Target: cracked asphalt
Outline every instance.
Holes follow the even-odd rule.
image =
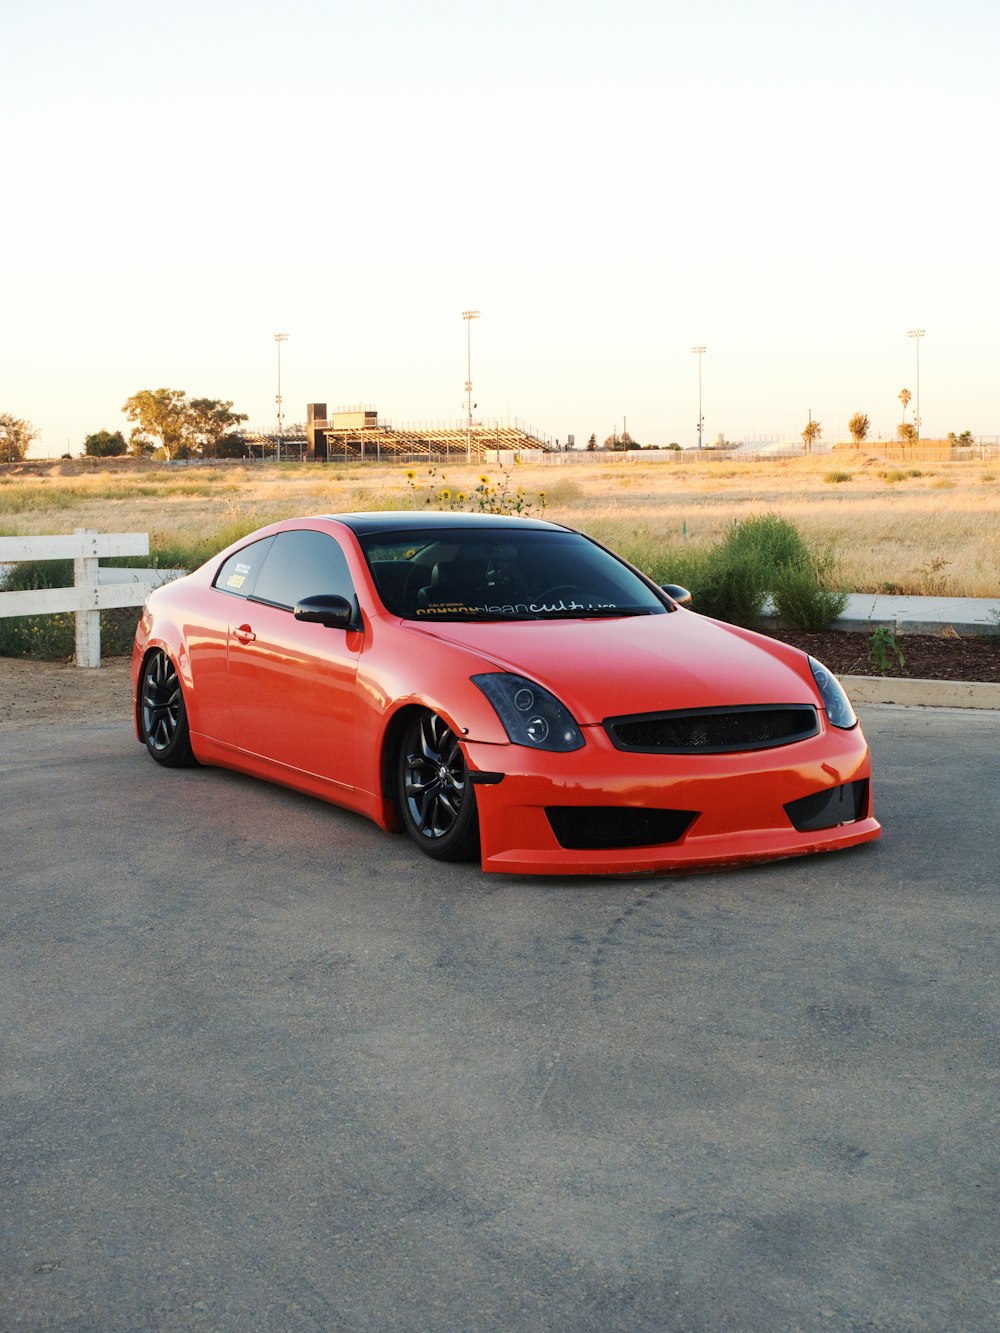
[[[0,1219],[0,1328],[17,1329],[394,1330],[995,1330],[1000,1320],[996,824],[1000,770],[1000,713],[867,707],[862,718],[874,751],[881,843],[838,854],[696,877],[557,881],[487,877],[469,867],[439,866],[355,816],[230,773],[157,769],[121,722],[18,727],[0,738]]]

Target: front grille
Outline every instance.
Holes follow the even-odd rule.
[[[861,820],[868,805],[868,781],[863,779],[830,788],[785,804],[784,808],[794,828],[801,832],[817,831]]]
[[[698,753],[721,753],[768,748],[786,745],[816,734],[820,728],[814,706],[805,704],[776,707],[768,705],[681,710],[607,718],[603,724],[612,742],[620,751],[673,754]]]
[[[574,806],[570,807],[546,807],[546,814],[559,844],[565,849],[586,850],[616,849],[659,845],[675,842],[680,839],[697,816],[697,812],[650,808]]]

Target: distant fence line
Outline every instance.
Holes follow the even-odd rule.
[[[879,440],[856,447],[851,444],[839,444],[805,450],[802,444],[777,444],[754,448],[739,446],[681,450],[655,449],[568,451],[554,453],[538,450],[516,450],[486,451],[484,462],[511,461],[515,451],[522,462],[552,466],[622,463],[661,463],[678,466],[694,466],[733,462],[752,464],[792,458],[820,458],[830,462],[861,457],[877,457],[887,462],[926,463],[960,461],[994,461],[1000,459],[1000,442],[959,448],[939,443],[908,445]],[[425,457],[411,461],[429,461]]]
[[[523,461],[557,466],[617,462],[665,462],[671,464],[710,464],[717,461],[762,462],[785,458],[876,456],[892,461],[933,462],[960,461],[997,461],[1000,457],[1000,436],[976,436],[971,444],[955,448],[949,440],[922,440],[912,445],[888,439],[868,440],[858,447],[851,441],[817,441],[808,451],[801,440],[761,436],[730,444],[716,444],[699,450],[658,447],[626,450],[573,448],[555,450],[526,447],[500,449],[500,457],[506,459],[516,451]],[[0,473],[67,462],[83,463],[96,469],[110,466],[219,467],[275,462],[274,456],[264,457],[254,453],[236,459],[198,458],[159,460],[152,457],[68,458],[26,459],[19,463],[0,463]],[[403,465],[438,463],[458,465],[466,461],[462,450],[395,452],[389,457],[331,454],[326,465]],[[285,437],[282,462],[305,463],[305,441]],[[485,448],[481,459],[474,457],[472,461],[496,461],[498,450]]]
[[[877,457],[885,461],[914,463],[988,461],[1000,460],[1000,441],[956,448],[946,443],[905,444],[877,440],[858,447],[847,443],[825,445],[821,442],[808,451],[800,444],[714,446],[702,449],[673,450],[666,448],[615,450],[599,448],[595,450],[576,449],[554,451],[528,448],[488,449],[471,460],[475,467],[500,462],[507,466],[516,455],[522,462],[554,467],[603,464],[646,463],[679,466],[709,466],[723,462],[761,464],[777,460],[812,457],[833,461],[862,457]],[[363,467],[447,465],[460,466],[468,462],[462,453],[444,451],[425,453],[394,452],[390,457],[332,454],[320,465],[333,468],[340,466]],[[210,459],[144,460],[145,464],[173,468],[275,465],[275,459],[251,456],[237,459]],[[311,462],[288,453],[283,460],[287,465]],[[55,462],[60,460],[28,460],[33,463]],[[111,461],[94,459],[95,465]]]

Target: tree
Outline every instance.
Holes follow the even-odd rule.
[[[801,433],[805,446],[807,452],[811,451],[814,442],[821,437],[822,433],[821,423],[810,419],[806,426]]]
[[[126,454],[129,449],[121,431],[111,432],[103,430],[87,436],[84,441],[84,455],[92,457],[103,457],[120,456]]]
[[[957,434],[954,432],[949,432],[948,438],[952,447],[971,447],[974,443],[974,439],[971,431],[967,430]]]
[[[897,428],[897,434],[904,446],[908,444],[912,445],[917,441],[917,427],[912,423],[902,422]]]
[[[219,444],[231,428],[247,420],[247,415],[231,411],[234,403],[202,398],[190,400],[187,413],[187,425],[191,436],[205,457],[219,456]]]
[[[0,463],[15,463],[23,460],[32,441],[38,437],[39,431],[26,420],[17,418],[7,412],[0,415]]]
[[[189,400],[183,390],[162,388],[155,390],[141,390],[128,399],[122,409],[128,420],[138,423],[131,434],[130,441],[133,451],[139,453],[156,448],[162,449],[168,459],[187,456],[201,451],[206,457],[215,455],[220,443],[232,427],[246,421],[248,416],[233,411],[233,402],[203,398]]]
[[[142,390],[128,398],[122,409],[128,421],[137,423],[130,437],[133,450],[140,454],[147,444],[163,449],[168,460],[187,447],[187,402],[184,390],[161,388],[154,390]]]
[[[860,447],[869,434],[870,428],[870,421],[868,415],[861,412],[856,412],[849,421],[849,428],[855,447]]]
[[[589,451],[595,451],[597,448],[596,434],[592,433],[587,443],[586,448]]]
[[[251,454],[252,448],[246,437],[240,434],[227,434],[217,441],[212,450],[211,456],[215,458],[246,458]]]
[[[901,390],[898,396],[903,405],[903,418],[905,422],[905,416],[906,410],[912,398],[910,391],[906,388]]]

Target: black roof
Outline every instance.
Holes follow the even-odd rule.
[[[567,531],[563,526],[542,520],[516,516],[448,511],[421,511],[377,511],[324,515],[328,519],[342,523],[359,536],[397,532],[418,532],[426,530],[499,531],[520,530]]]

